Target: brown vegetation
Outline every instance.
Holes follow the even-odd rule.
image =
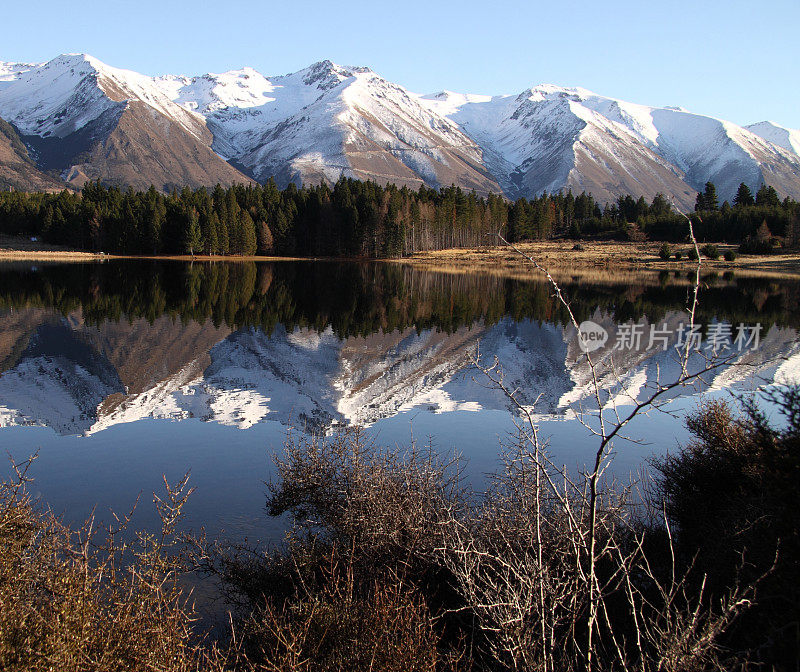
[[[64,526],[50,514],[38,511],[25,487],[25,465],[17,469],[17,480],[0,483],[0,669],[32,672],[38,670],[188,670],[219,665],[220,657],[213,649],[207,650],[192,642],[193,612],[177,581],[185,564],[183,556],[175,553],[174,526],[188,495],[185,480],[156,502],[164,524],[162,535],[139,533],[133,545],[118,544],[115,538],[127,521],[100,540],[91,519],[77,532]]]
[[[668,518],[661,517],[659,499],[635,504],[627,487],[603,488],[594,515],[598,619],[590,639],[591,600],[587,546],[592,518],[586,476],[549,484],[553,472],[542,470],[544,453],[531,454],[526,437],[505,455],[505,467],[483,495],[464,486],[459,459],[442,461],[429,449],[380,449],[356,429],[329,438],[290,437],[268,500],[272,515],[288,512],[295,524],[284,548],[267,554],[195,538],[188,547],[175,541],[175,525],[190,492],[185,479],[155,499],[164,524],[161,535],[139,534],[132,544],[117,543],[118,530],[99,538],[91,523],[73,532],[46,513],[39,513],[25,488],[25,473],[0,488],[0,668],[11,670],[363,670],[577,670],[581,669],[696,670],[744,669],[748,662],[792,660],[797,644],[780,637],[793,607],[779,596],[795,589],[797,520],[791,518],[798,426],[797,389],[783,398],[791,424],[781,431],[737,417],[715,405],[699,412],[689,423],[697,438],[690,451],[663,463],[660,493],[666,493]],[[716,530],[713,544],[730,550],[721,567],[711,548],[696,555],[696,535],[717,524],[715,507],[698,508],[691,482],[727,484],[738,467],[726,458],[725,445],[743,456],[759,450],[767,478],[775,461],[762,459],[769,444],[791,462],[777,494],[764,502],[755,496],[739,507],[737,498],[757,472],[741,471],[730,497],[715,489],[709,495],[746,536]],[[198,637],[195,614],[180,587],[180,576],[194,567],[220,579],[233,610],[230,638],[204,640]],[[774,548],[786,539],[781,562],[773,564]],[[754,560],[748,538],[763,539]]]
[[[683,261],[660,259],[659,254],[662,243],[656,242],[583,241],[577,246],[571,240],[520,242],[518,248],[537,259],[557,276],[607,271],[630,272],[657,270],[693,270],[696,263],[686,257],[691,245],[673,245],[676,251],[682,251]],[[524,258],[501,244],[477,248],[458,248],[421,252],[397,261],[437,271],[475,271],[499,273],[520,277],[528,277],[538,273]],[[734,261],[716,260],[703,260],[706,267],[725,271],[729,269],[800,274],[800,253],[793,252],[775,256],[738,255]],[[718,244],[721,254],[729,250],[737,251],[737,245]]]

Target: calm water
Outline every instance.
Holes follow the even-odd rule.
[[[485,474],[497,467],[500,447],[513,433],[518,411],[471,363],[477,347],[487,363],[497,356],[508,387],[519,389],[519,402],[532,406],[556,461],[579,466],[590,458],[593,444],[574,412],[592,407],[588,373],[574,330],[544,282],[524,282],[483,275],[429,273],[398,265],[316,262],[192,264],[120,261],[97,264],[0,264],[0,443],[18,460],[39,449],[32,475],[41,498],[69,521],[82,521],[95,506],[99,516],[126,511],[141,492],[135,520],[141,526],[155,525],[150,500],[163,475],[175,480],[189,469],[196,492],[189,504],[187,525],[238,538],[276,539],[283,527],[264,513],[265,482],[288,431],[331,432],[343,426],[364,425],[380,444],[430,443],[441,452],[457,451],[468,457],[470,475],[479,487]],[[744,393],[758,386],[795,379],[800,368],[800,284],[790,280],[705,276],[697,315],[705,345],[730,324],[736,366],[722,366],[706,377],[706,387],[682,390],[672,406],[677,418],[658,412],[633,424],[628,433],[640,442],[618,442],[614,472],[623,477],[642,468],[649,456],[674,449],[687,438],[680,415],[695,408],[702,397]],[[566,277],[562,284],[579,321],[591,319],[608,333],[608,343],[595,353],[603,386],[621,406],[645,395],[653,384],[676,374],[675,348],[691,285],[683,273],[649,275]],[[758,349],[733,343],[741,324],[748,338],[760,324]],[[663,337],[650,344],[650,327]],[[639,344],[625,336],[640,330]]]

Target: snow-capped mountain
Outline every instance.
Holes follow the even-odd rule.
[[[800,194],[800,163],[797,156],[764,134],[677,108],[654,108],[599,96],[585,89],[540,85],[517,96],[480,97],[444,92],[424,97],[428,105],[454,121],[492,157],[491,169],[508,193],[517,196],[569,188],[593,193],[600,201],[612,200],[622,192],[652,198],[658,191],[673,197],[678,204],[693,206],[695,193],[708,181],[714,181],[721,196],[731,199],[741,181],[754,185],[770,183],[785,194]]]
[[[267,79],[251,69],[187,79],[165,77],[158,80],[164,91],[186,108],[202,112],[214,134],[214,150],[233,159],[261,182],[274,175],[279,183],[328,180],[332,182],[343,176],[415,186],[459,184],[482,193],[499,192],[499,186],[484,167],[481,149],[460,131],[457,125],[424,106],[417,97],[366,68],[343,67],[324,60],[296,73]]]
[[[568,189],[591,192],[601,203],[625,194],[650,198],[660,192],[687,208],[707,181],[714,181],[720,197],[730,199],[742,180],[754,189],[766,182],[781,194],[800,198],[800,133],[765,121],[745,128],[678,108],[656,108],[604,97],[583,89],[540,84],[517,95],[487,96],[445,92],[421,97],[363,67],[344,67],[325,60],[292,74],[268,77],[251,68],[192,77],[167,75],[154,78],[110,67],[87,55],[63,55],[41,65],[0,62],[0,116],[14,126],[40,168],[56,174],[77,187],[87,178],[141,186],[198,185],[273,178],[279,183],[333,181],[343,176],[409,185],[445,186],[454,183],[481,193],[502,191],[510,198]]]
[[[13,82],[19,78],[21,74],[41,66],[43,64],[21,63],[17,63],[0,61],[0,89],[7,87]]]
[[[99,179],[143,189],[154,183],[163,188],[173,185],[197,186],[219,182],[228,184],[248,179],[210,150],[212,136],[201,116],[173,102],[149,77],[108,66],[91,56],[70,54],[60,56],[45,64],[27,69],[6,64],[3,70],[9,80],[0,90],[0,117],[12,124],[36,159],[39,168],[58,173],[63,181],[79,187],[88,179]]]
[[[800,155],[800,130],[795,130],[789,129],[770,121],[765,121],[747,126],[746,129],[768,141],[773,144],[783,148],[795,154]]]

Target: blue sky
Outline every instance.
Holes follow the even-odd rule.
[[[743,124],[768,119],[800,129],[800,2],[796,0],[766,0],[762,3],[712,0],[698,3],[685,0],[594,2],[582,1],[520,2],[434,1],[404,0],[397,2],[256,2],[240,0],[197,1],[151,0],[66,3],[61,0],[39,0],[33,5],[7,2],[0,19],[0,60],[42,61],[64,52],[87,52],[109,64],[150,74],[219,72],[249,64],[267,75],[284,74],[325,58],[348,65],[366,65],[391,80],[422,94],[446,89],[477,93],[515,93],[538,83],[582,86],[604,95],[652,105],[676,105]]]

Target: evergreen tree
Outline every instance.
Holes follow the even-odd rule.
[[[192,207],[187,214],[183,240],[184,251],[193,257],[195,256],[195,252],[200,252],[202,245],[202,236],[197,211]]]
[[[210,226],[213,226],[217,232],[217,248],[216,252],[221,255],[225,255],[229,254],[229,239],[227,227],[220,218],[217,212],[213,212],[210,219]]]
[[[698,192],[696,197],[695,206],[694,208],[695,212],[701,212],[705,210],[705,203],[704,196],[703,192]]]
[[[755,201],[749,188],[743,181],[739,186],[734,201],[734,206],[750,206],[755,204]]]
[[[714,211],[718,210],[718,199],[715,184],[709,181],[705,185],[703,197],[704,211]]]
[[[780,205],[780,200],[774,187],[762,184],[756,195],[755,201],[756,205],[776,208]]]
[[[672,210],[669,203],[663,194],[659,192],[654,198],[650,207],[648,215],[659,217],[668,215]]]
[[[256,254],[257,248],[257,238],[255,229],[255,225],[251,216],[247,211],[242,211],[239,223],[240,247],[240,253],[245,256],[252,256]]]

